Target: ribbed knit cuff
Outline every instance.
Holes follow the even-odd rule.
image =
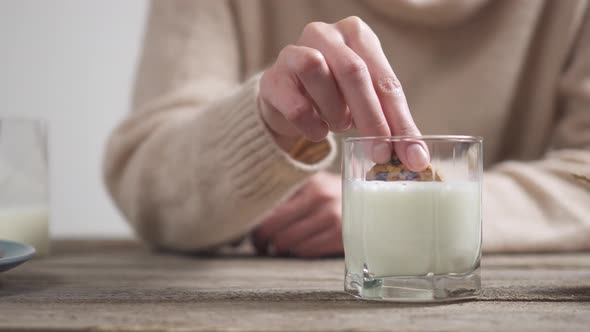
[[[318,171],[328,168],[332,163],[336,155],[336,145],[334,139],[331,135],[327,138],[330,148],[326,151],[326,155],[318,161],[310,164],[297,161],[277,145],[270,131],[261,118],[257,103],[259,76],[255,76],[244,84],[234,95],[224,99],[224,105],[219,105],[218,109],[222,114],[217,118],[221,120],[219,132],[223,144],[218,147],[223,168],[232,180],[233,192],[237,197],[259,200],[273,199],[277,200],[304,179]]]

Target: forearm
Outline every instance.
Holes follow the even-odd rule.
[[[245,233],[254,226],[262,214],[295,189],[300,182],[313,173],[328,166],[333,158],[335,146],[331,142],[331,150],[318,163],[306,164],[296,161],[280,149],[259,117],[256,103],[257,80],[253,79],[222,100],[201,107],[199,111],[187,106],[140,113],[132,116],[112,135],[108,145],[105,166],[105,180],[115,202],[143,239],[156,246],[185,250],[201,249],[223,243]]]
[[[553,151],[545,159],[534,162],[503,162],[484,175],[484,252],[518,252],[584,250],[590,249],[590,188],[575,179],[574,174],[590,174],[590,151],[580,149]]]

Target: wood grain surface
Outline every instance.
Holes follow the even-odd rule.
[[[343,259],[308,260],[263,258],[240,254],[217,256],[186,256],[151,252],[134,242],[118,241],[58,241],[50,257],[31,261],[18,268],[0,275],[0,331],[280,331],[555,331],[590,331],[590,253],[484,256],[482,263],[483,294],[478,300],[445,304],[402,304],[367,302],[354,299],[343,292]]]

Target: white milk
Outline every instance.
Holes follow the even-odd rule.
[[[348,273],[362,276],[363,265],[366,264],[368,271],[376,277],[425,275],[429,273],[440,274],[471,272],[474,268],[479,256],[481,232],[480,187],[477,182],[419,182],[345,181],[343,220],[343,232],[346,262]]]
[[[22,242],[32,245],[37,250],[37,256],[44,256],[48,254],[49,248],[49,237],[48,230],[49,210],[47,206],[28,206],[24,207],[18,207],[10,208],[0,207],[0,239]]]

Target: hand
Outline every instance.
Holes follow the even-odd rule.
[[[339,255],[343,255],[343,246],[342,242],[341,181],[339,176],[327,173],[319,173],[310,178],[295,194],[272,211],[252,234],[254,245],[259,253],[267,253],[270,245],[274,248],[274,252],[278,255],[304,257],[308,258]]]
[[[402,87],[387,59],[374,32],[359,17],[350,17],[333,24],[314,22],[306,26],[296,44],[285,47],[280,53],[275,63],[265,71],[260,81],[259,104],[262,117],[275,136],[278,144],[286,150],[302,136],[314,141],[322,141],[330,131],[341,132],[356,127],[362,136],[421,135],[411,116]],[[395,144],[396,152],[401,161],[414,171],[421,171],[429,164],[428,148],[421,142]],[[392,146],[387,143],[379,143],[371,148],[375,162],[387,162],[391,156]]]

